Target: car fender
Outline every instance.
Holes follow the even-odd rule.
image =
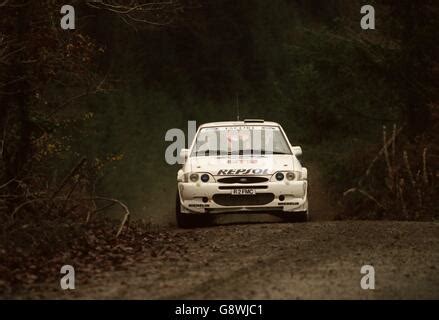
[[[307,180],[308,178],[307,169],[306,167],[302,167],[302,180]]]

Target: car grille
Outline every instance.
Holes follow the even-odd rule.
[[[274,193],[259,193],[255,195],[241,195],[219,194],[215,194],[212,198],[214,202],[220,205],[225,206],[235,206],[258,205],[264,205],[269,203],[274,200]]]
[[[218,182],[223,183],[227,183],[231,184],[234,183],[245,184],[256,183],[267,182],[269,179],[265,177],[260,177],[254,176],[256,177],[250,176],[232,176],[234,177],[229,177],[221,178],[217,179]]]

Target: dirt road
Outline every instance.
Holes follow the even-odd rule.
[[[275,223],[220,226],[191,230],[170,230],[168,244],[159,252],[145,256],[142,261],[125,270],[114,272],[101,271],[92,276],[81,274],[81,270],[76,270],[77,278],[75,290],[68,292],[60,290],[58,283],[33,289],[28,295],[33,298],[83,298],[172,299],[176,298],[191,299],[310,299],[355,298],[363,299],[398,298],[439,298],[439,223],[389,222],[343,222]],[[367,263],[375,267],[376,289],[367,291],[360,289],[360,268]]]
[[[308,223],[278,223],[274,218],[248,215],[218,219],[217,222],[242,222],[234,225],[224,225],[190,230],[166,229],[158,235],[160,241],[143,252],[140,261],[118,271],[109,271],[101,268],[97,262],[95,271],[76,269],[76,289],[72,291],[62,291],[59,286],[59,271],[55,269],[53,282],[32,287],[14,296],[27,298],[170,299],[330,299],[338,298],[357,299],[439,298],[439,222],[334,221],[334,209],[318,175],[318,170],[312,168],[310,206],[313,221]],[[360,286],[362,275],[359,271],[363,265],[372,265],[375,269],[375,290],[364,291]],[[272,221],[272,223],[248,224],[253,221]]]

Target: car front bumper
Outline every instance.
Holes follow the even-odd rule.
[[[178,182],[178,189],[182,213],[205,213],[209,214],[239,212],[247,211],[256,212],[303,212],[308,210],[308,202],[307,191],[308,185],[307,181],[286,181],[274,182],[272,181],[259,184],[247,185],[233,185],[214,182],[205,183],[201,182]],[[232,189],[255,189],[256,195],[232,195]]]

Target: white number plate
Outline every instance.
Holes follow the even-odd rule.
[[[256,194],[256,190],[254,189],[233,189],[232,191],[232,195],[254,195]]]

